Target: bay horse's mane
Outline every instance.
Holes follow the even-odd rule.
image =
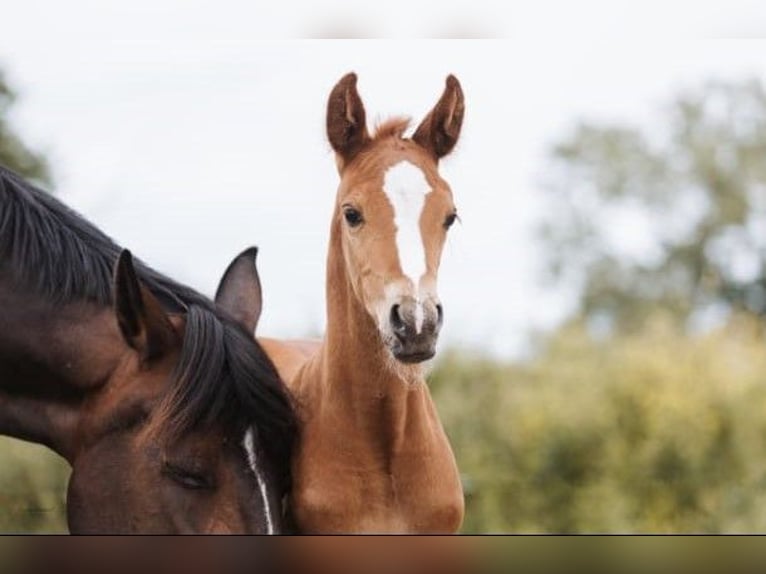
[[[203,295],[135,261],[136,271],[141,281],[161,302],[169,313],[186,313],[186,325],[180,357],[172,378],[172,387],[163,404],[168,416],[168,429],[173,433],[181,433],[198,426],[220,421],[233,430],[251,424],[256,427],[261,447],[273,462],[281,480],[289,476],[290,454],[294,443],[297,426],[290,400],[271,361],[246,330]],[[0,165],[0,269],[29,291],[53,304],[87,301],[105,306],[112,305],[112,270],[121,250],[107,235],[50,195],[33,186],[8,169]]]

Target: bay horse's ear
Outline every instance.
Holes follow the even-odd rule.
[[[262,309],[262,295],[261,286],[256,264],[256,259],[258,251],[257,247],[250,247],[238,255],[228,266],[219,284],[215,297],[216,304],[240,323],[250,334],[254,334]]]
[[[454,148],[459,136],[463,120],[465,104],[461,86],[456,77],[450,74],[447,78],[444,92],[435,106],[424,119],[417,129],[412,139],[431,153],[433,157],[437,160],[446,155]]]
[[[327,136],[332,147],[338,155],[340,168],[348,164],[370,139],[366,126],[366,114],[363,104],[356,87],[357,75],[353,72],[345,75],[334,87],[329,97],[327,105]]]
[[[136,274],[131,253],[127,250],[122,250],[115,266],[113,284],[113,294],[115,311],[120,329],[128,345],[137,351],[145,362],[161,357],[177,344],[177,335],[161,305],[152,293],[140,283]]]

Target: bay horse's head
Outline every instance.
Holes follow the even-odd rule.
[[[113,313],[124,348],[115,368],[107,374],[103,386],[79,407],[73,442],[65,451],[73,469],[69,487],[67,509],[70,528],[73,532],[164,533],[215,532],[270,533],[281,529],[281,499],[286,490],[293,421],[289,406],[274,367],[253,341],[249,325],[241,326],[228,318],[237,314],[238,308],[225,315],[201,304],[189,304],[183,312],[167,314],[156,295],[139,280],[129,253],[124,251],[115,266],[113,289]],[[241,295],[224,294],[223,299],[251,306]],[[89,356],[96,356],[100,349],[89,349]],[[105,336],[103,346],[112,344]]]
[[[403,136],[409,122],[404,119],[390,120],[379,127],[373,137],[368,134],[364,106],[356,88],[357,76],[351,72],[339,81],[330,94],[327,109],[327,135],[334,150],[341,180],[338,190],[332,230],[340,235],[340,246],[346,272],[355,294],[375,323],[384,343],[396,359],[405,363],[417,363],[433,357],[443,317],[443,309],[437,293],[437,278],[443,246],[449,229],[458,216],[449,185],[439,176],[438,161],[453,150],[459,136],[464,113],[464,97],[458,80],[450,74],[442,96],[409,139]]]

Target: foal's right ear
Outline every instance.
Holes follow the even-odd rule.
[[[366,126],[366,114],[363,104],[356,87],[357,75],[353,72],[345,75],[334,87],[329,97],[327,105],[327,135],[331,145],[337,154],[340,170],[352,160],[370,139]]]
[[[250,247],[241,253],[229,264],[219,284],[215,297],[215,303],[239,322],[253,336],[262,310],[262,291],[256,264],[256,259],[258,251],[257,247]]]
[[[177,335],[171,323],[159,302],[151,292],[140,283],[136,274],[131,253],[124,249],[120,254],[114,270],[113,291],[114,306],[120,330],[129,346],[136,350],[145,362],[161,357],[177,344]]]

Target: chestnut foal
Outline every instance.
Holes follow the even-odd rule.
[[[327,266],[327,332],[322,343],[258,339],[295,395],[302,424],[301,441],[293,460],[292,515],[299,530],[306,532],[363,532],[450,533],[458,531],[463,518],[464,500],[456,461],[425,382],[423,362],[433,357],[442,319],[442,307],[437,295],[437,273],[448,230],[457,217],[450,188],[438,173],[438,160],[452,151],[460,132],[464,111],[464,98],[458,79],[449,75],[443,95],[409,140],[403,136],[409,122],[404,119],[390,119],[369,136],[363,104],[356,87],[357,77],[352,73],[342,78],[330,93],[327,110],[327,135],[336,155],[340,181],[331,228]]]

